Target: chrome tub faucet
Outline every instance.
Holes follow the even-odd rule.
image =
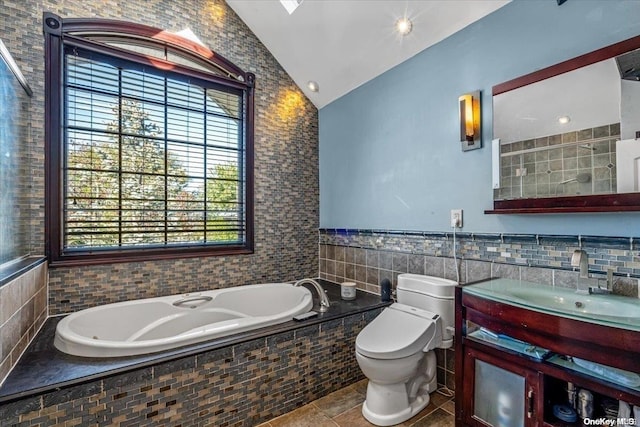
[[[304,284],[311,284],[316,290],[319,295],[320,303],[319,312],[326,312],[330,306],[330,303],[325,290],[323,288],[315,279],[305,278],[295,282],[293,286],[300,286]]]

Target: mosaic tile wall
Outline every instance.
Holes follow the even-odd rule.
[[[502,277],[526,280],[549,285],[577,288],[579,272],[570,265],[571,254],[577,249],[584,249],[589,258],[589,270],[593,278],[580,281],[580,286],[604,285],[607,270],[612,269],[614,273],[614,292],[623,295],[638,297],[638,280],[640,276],[640,237],[620,238],[589,236],[534,235],[512,234],[482,234],[456,233],[456,250],[460,283],[466,283],[492,277]],[[398,275],[405,272],[430,275],[458,280],[453,257],[453,237],[451,233],[443,233],[361,230],[333,230],[321,229],[320,234],[320,277],[340,283],[345,280],[357,282],[358,288],[379,294],[379,283],[385,278],[390,279],[395,287]]]
[[[494,191],[495,199],[502,199],[548,197],[567,195],[584,195],[616,192],[616,141],[620,135],[620,123],[609,125],[540,138],[501,145],[501,188]],[[575,180],[579,175],[581,180]]]
[[[319,199],[317,110],[298,88],[274,58],[223,0],[161,0],[146,2],[112,0],[98,1],[72,0],[4,0],[0,14],[0,35],[23,70],[34,91],[32,102],[32,142],[30,146],[33,153],[33,198],[30,227],[35,236],[44,236],[44,143],[43,128],[44,76],[42,11],[51,11],[63,17],[95,17],[130,20],[176,32],[189,28],[210,48],[245,70],[256,74],[255,113],[255,253],[248,256],[196,258],[188,260],[136,263],[78,268],[58,268],[50,270],[51,314],[64,313],[107,302],[169,294],[191,290],[255,283],[290,280],[316,275],[318,262],[317,239]],[[35,244],[35,253],[44,253],[42,242]]]
[[[3,426],[99,425],[174,426],[253,426],[287,412],[363,378],[354,355],[355,339],[360,330],[381,311],[378,309],[212,351],[124,374],[63,389],[0,406],[0,418]]]
[[[46,262],[42,262],[24,274],[0,287],[0,384],[1,384],[24,350],[43,324],[47,317],[47,288],[46,284],[47,270]]]

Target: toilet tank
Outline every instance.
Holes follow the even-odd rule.
[[[398,276],[397,293],[397,299],[399,303],[426,310],[439,315],[441,319],[443,341],[439,348],[449,348],[453,345],[454,309],[455,287],[458,283],[451,280],[430,276],[411,274],[401,274]]]

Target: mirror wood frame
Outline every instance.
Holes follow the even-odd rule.
[[[607,212],[640,211],[640,192],[634,193],[618,193],[591,195],[501,200],[494,200],[492,210],[485,210],[485,214],[519,214],[589,212]],[[492,97],[497,95],[571,71],[635,50],[640,48],[640,35],[577,57],[496,85],[492,89]]]

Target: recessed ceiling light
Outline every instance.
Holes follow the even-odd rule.
[[[412,30],[412,21],[405,17],[402,18],[398,19],[395,24],[396,29],[400,34],[404,36],[409,34]]]
[[[559,117],[558,118],[558,122],[561,124],[566,124],[570,122],[571,120],[572,119],[568,116],[561,116]]]
[[[313,81],[309,81],[307,84],[308,88],[313,92],[318,92],[319,90],[319,85],[317,82]]]
[[[291,15],[296,9],[303,1],[304,0],[280,0],[281,3],[286,10]]]

